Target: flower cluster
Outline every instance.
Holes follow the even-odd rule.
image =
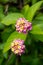
[[[17,31],[20,32],[26,33],[26,32],[31,30],[32,29],[32,25],[30,21],[29,23],[25,18],[19,18],[17,21],[15,26]]]
[[[29,22],[24,18],[19,18],[16,23],[15,28],[16,26],[16,31],[17,31],[21,33],[27,33],[28,30],[29,32],[32,28],[32,26],[31,22]],[[25,48],[24,41],[25,40],[17,39],[13,41],[11,45],[11,49],[15,54],[20,55],[24,53],[25,52]]]
[[[24,52],[25,49],[24,40],[16,39],[18,40],[14,40],[11,44],[11,49],[15,54],[20,55],[24,53],[25,51]]]

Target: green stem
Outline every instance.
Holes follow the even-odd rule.
[[[16,64],[14,65],[19,65],[21,60],[20,61],[20,56],[18,55],[16,55]]]
[[[5,13],[4,11],[5,15],[7,15],[9,6],[9,4],[6,4],[5,7]]]

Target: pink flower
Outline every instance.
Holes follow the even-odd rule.
[[[17,31],[20,32],[26,33],[26,32],[31,30],[32,29],[32,25],[30,21],[29,23],[25,18],[19,18],[17,21],[15,26]]]
[[[25,51],[25,49],[24,40],[16,39],[18,40],[14,40],[11,44],[11,49],[15,54],[20,55],[24,53]]]

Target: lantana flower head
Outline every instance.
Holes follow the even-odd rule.
[[[18,39],[16,40],[14,40],[11,44],[11,49],[13,53],[14,51],[14,54],[20,55],[24,53],[25,51],[25,49],[24,40]]]
[[[32,23],[27,21],[25,18],[19,18],[17,21],[15,26],[17,31],[20,32],[26,33],[26,32],[31,30],[32,28]]]

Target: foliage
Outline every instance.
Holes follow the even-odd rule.
[[[42,62],[43,58],[43,7],[42,9],[43,5],[43,0],[39,1],[40,0],[30,0],[32,1],[28,0],[24,0],[23,4],[25,5],[23,7],[21,2],[23,1],[20,2],[21,4],[22,5],[18,4],[14,4],[17,3],[17,0],[16,1],[14,0],[9,1],[11,0],[0,0],[1,5],[0,6],[0,65],[16,65],[16,63],[18,63],[17,65],[19,65],[19,64],[22,65],[43,65],[43,60]],[[26,47],[25,51],[25,55],[24,53],[20,58],[19,56],[20,60],[20,64],[19,61],[16,62],[16,55],[11,52],[10,48],[11,44],[14,39],[19,39],[17,38],[23,39],[25,42]],[[32,23],[32,30],[25,34],[21,33],[18,33],[15,28],[15,25],[18,18],[24,18]],[[8,5],[9,6],[7,12],[5,12],[6,10],[5,6]],[[11,4],[6,4],[6,3],[10,3]],[[23,8],[18,8],[21,7]],[[13,2],[13,6],[12,4]]]

